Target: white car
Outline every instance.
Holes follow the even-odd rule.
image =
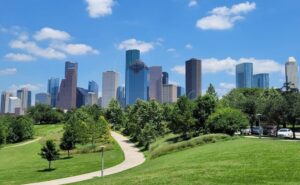
[[[293,133],[290,129],[286,128],[280,128],[282,129],[278,130],[277,135],[278,137],[291,138],[293,137]]]

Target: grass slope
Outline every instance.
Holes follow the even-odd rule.
[[[300,144],[295,142],[278,141],[240,138],[238,139],[209,144],[182,151],[169,154],[147,161],[139,167],[117,174],[108,177],[100,178],[78,183],[78,184],[89,185],[99,184],[110,185],[130,185],[134,184],[153,185],[161,184],[164,185],[194,185],[210,185],[214,184],[223,185],[236,185],[240,184],[259,185],[283,185],[298,185],[300,181]]]
[[[100,169],[100,153],[74,154],[72,159],[62,159],[53,162],[54,171],[48,172],[43,171],[43,169],[47,168],[48,163],[38,155],[43,142],[47,139],[59,140],[62,134],[63,125],[45,125],[41,126],[35,126],[36,135],[43,138],[41,140],[27,145],[10,148],[4,148],[0,149],[0,184],[20,184],[48,180],[82,174],[98,170]],[[118,144],[114,143],[113,148],[115,149],[105,152],[105,163],[106,167],[111,167],[123,161],[124,159],[123,153]]]

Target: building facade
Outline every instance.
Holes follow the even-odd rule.
[[[17,96],[20,100],[21,104],[20,108],[25,112],[31,105],[31,90],[30,92],[27,88],[23,88],[18,90],[17,91]]]
[[[124,107],[125,109],[126,104],[125,91],[125,87],[121,86],[120,85],[117,89],[117,100],[123,109]]]
[[[57,107],[62,109],[66,109],[69,110],[73,108],[76,108],[76,103],[77,95],[76,97],[77,87],[77,81],[78,65],[77,63],[67,62],[65,64],[65,79],[62,80],[61,83],[59,90],[59,92],[57,98]]]
[[[114,99],[116,100],[117,98],[117,90],[119,82],[119,74],[113,71],[105,71],[107,72],[103,72],[102,77],[102,107],[107,108],[111,100]]]
[[[59,78],[50,78],[48,81],[48,87],[47,92],[50,94],[51,98],[51,105],[52,107],[56,107],[57,103],[57,99],[59,88]]]
[[[286,83],[289,84],[291,88],[295,88],[299,89],[299,78],[298,74],[299,74],[298,70],[298,66],[295,58],[293,57],[289,57],[288,60],[285,65],[285,69]]]
[[[4,92],[6,91],[2,92],[1,97],[1,113],[9,113],[9,98],[13,96],[13,94],[9,92]]]
[[[163,85],[169,84],[169,76],[167,72],[163,72],[162,75],[162,81]]]
[[[165,84],[167,85],[163,85],[163,91],[162,102],[165,103],[173,103],[177,101],[177,86],[172,84]]]
[[[243,63],[236,65],[236,88],[250,88],[252,87],[253,75],[253,64],[251,63]]]
[[[89,81],[88,84],[88,91],[90,92],[94,92],[97,96],[98,97],[99,86],[98,85],[95,81]]]
[[[253,75],[253,80],[252,87],[255,88],[260,88],[265,89],[269,88],[269,74],[267,73],[260,73],[262,74],[257,74]]]
[[[9,98],[9,107],[8,111],[9,109],[8,113],[14,114],[18,114],[19,115],[23,113],[21,112],[25,112],[20,110],[22,110],[21,105],[21,100],[17,97],[12,97],[14,96],[10,97]]]
[[[160,66],[153,66],[149,68],[150,81],[149,84],[149,99],[152,100],[156,100],[160,102],[162,102],[162,67]]]
[[[79,108],[82,106],[84,106],[86,102],[86,98],[88,93],[88,90],[83,88],[77,87],[76,102],[76,107]]]
[[[185,89],[182,87],[181,86],[177,86],[177,98],[178,98],[185,95]]]
[[[85,105],[91,105],[89,106],[94,105],[96,104],[97,106],[98,102],[98,98],[96,93],[92,92],[88,92],[85,99]]]
[[[202,87],[202,73],[201,60],[193,58],[187,61],[186,61],[185,65],[186,75],[185,73],[186,79],[186,96],[190,99],[194,99],[200,95],[201,95]]]
[[[50,107],[51,103],[51,95],[47,93],[37,93],[35,96],[35,105],[41,104],[45,105],[49,105]]]

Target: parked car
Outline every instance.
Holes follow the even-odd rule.
[[[291,138],[293,137],[293,133],[290,129],[286,128],[280,128],[282,129],[278,130],[277,135],[278,137]]]
[[[251,128],[250,127],[246,127],[248,128],[241,129],[241,135],[250,135],[251,133]]]
[[[255,135],[259,135],[260,133],[263,134],[263,128],[260,126],[255,126],[252,128],[252,132],[251,133]]]
[[[277,126],[275,125],[267,125],[263,127],[263,134],[265,135],[272,136],[276,136],[277,128]]]

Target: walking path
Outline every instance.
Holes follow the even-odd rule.
[[[138,148],[125,137],[115,132],[111,132],[112,137],[116,140],[122,149],[124,153],[125,159],[122,163],[113,167],[105,169],[104,172],[104,176],[105,176],[121,172],[139,165],[143,163],[145,160],[143,153],[140,152]],[[91,179],[97,177],[101,177],[101,171],[98,171],[85,174],[70,177],[53,180],[35,183],[29,184],[27,185],[57,185],[73,183]]]
[[[38,137],[38,138],[25,142],[18,144],[16,144],[11,146],[3,147],[6,148],[12,148],[22,146],[29,144],[30,144],[37,141],[41,139],[41,137]]]

